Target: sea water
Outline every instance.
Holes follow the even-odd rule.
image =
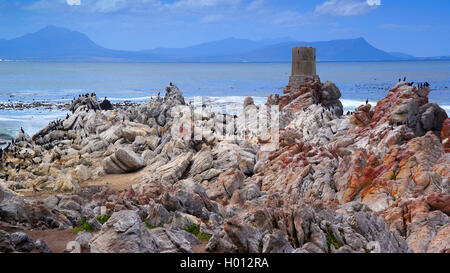
[[[19,102],[69,102],[80,94],[96,92],[98,98],[108,97],[113,102],[125,101],[142,102],[154,97],[159,93],[164,96],[164,87],[171,82],[177,85],[188,100],[196,96],[206,97],[212,104],[225,105],[229,103],[242,103],[245,97],[253,96],[256,103],[264,103],[268,95],[274,93],[281,93],[288,82],[291,69],[291,63],[136,63],[71,63],[49,62],[0,62],[0,104],[13,104]],[[323,83],[327,80],[334,82],[341,90],[345,112],[353,110],[367,100],[374,104],[384,97],[389,89],[397,83],[399,78],[407,77],[410,82],[429,82],[431,86],[430,101],[437,103],[450,114],[450,61],[420,61],[416,62],[333,62],[317,64],[317,72]],[[18,109],[0,110],[0,139],[8,139],[16,135],[22,126],[30,136],[56,118],[64,118],[68,112],[47,107],[22,110]]]

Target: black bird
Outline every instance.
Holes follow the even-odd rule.
[[[367,98],[366,102],[366,106],[369,102],[369,101]]]
[[[25,133],[22,127],[21,128],[21,133],[24,134]]]
[[[406,77],[404,77],[403,81],[407,82],[406,81]]]
[[[428,87],[431,85],[427,82],[425,82],[425,86]]]
[[[401,82],[401,78],[400,79],[399,77],[398,82]]]
[[[172,86],[173,86],[172,82],[171,81],[169,85]]]

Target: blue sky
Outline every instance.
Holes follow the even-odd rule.
[[[363,37],[374,46],[387,51],[398,51],[419,56],[450,55],[450,0],[315,0],[123,0],[0,0],[0,38],[10,39],[38,30],[50,24],[65,27],[85,33],[93,40],[104,47],[116,49],[133,50],[149,49],[157,47],[182,47],[230,37],[245,38],[256,40],[289,36],[300,41],[315,41]]]

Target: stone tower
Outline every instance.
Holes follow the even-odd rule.
[[[289,85],[291,88],[295,89],[299,87],[304,83],[306,79],[309,79],[317,77],[316,72],[316,49],[311,47],[294,47],[292,50],[292,75],[290,76]]]

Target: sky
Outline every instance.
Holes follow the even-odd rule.
[[[420,57],[450,55],[450,0],[444,0],[300,0],[0,0],[0,38],[10,39],[34,32],[49,25],[64,27],[87,34],[94,41],[105,48],[128,50],[140,50],[161,47],[183,47],[231,37],[258,40],[271,38],[290,37],[299,41],[321,41],[364,37],[370,43],[380,49],[390,52],[401,52]]]

